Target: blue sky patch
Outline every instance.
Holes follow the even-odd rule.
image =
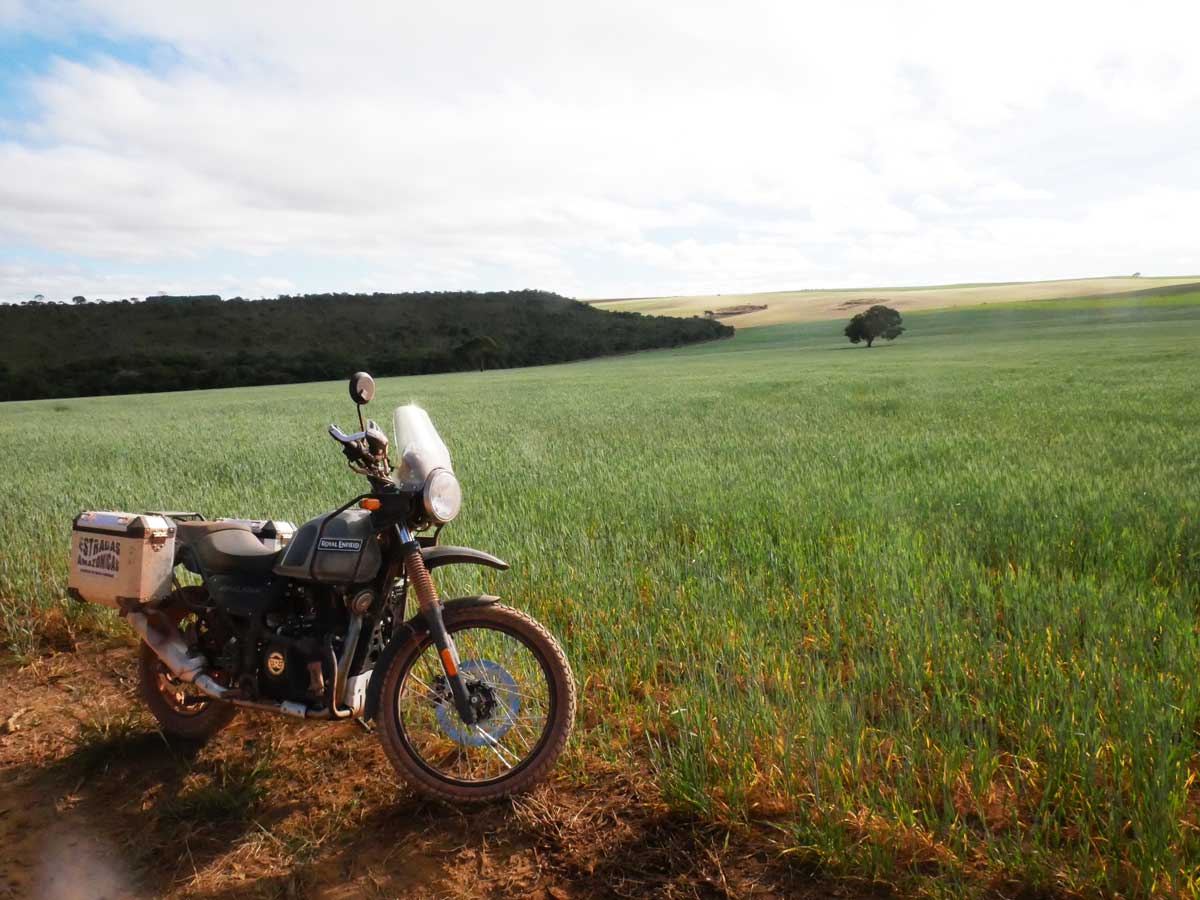
[[[0,136],[8,136],[14,125],[35,117],[38,111],[30,89],[31,82],[49,71],[55,59],[64,59],[87,64],[106,57],[137,67],[153,71],[164,69],[179,56],[167,45],[153,41],[129,38],[115,39],[91,32],[79,32],[65,35],[49,36],[0,29]]]

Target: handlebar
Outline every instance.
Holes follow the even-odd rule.
[[[343,433],[338,426],[331,424],[328,428],[330,435],[341,443],[346,444],[364,439],[366,436],[366,431],[349,434]]]
[[[371,462],[370,454],[367,448],[365,431],[351,434],[344,433],[338,426],[331,424],[328,429],[330,436],[340,444],[343,454],[351,465]]]
[[[342,431],[338,426],[331,424],[328,428],[329,435],[340,444],[342,451],[352,468],[369,476],[380,474],[385,475],[391,470],[387,460],[388,439],[386,435],[373,420],[369,420],[363,431],[348,434]],[[365,467],[368,471],[361,471],[360,467]]]

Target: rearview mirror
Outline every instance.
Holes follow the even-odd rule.
[[[371,375],[366,372],[358,372],[351,377],[349,383],[349,393],[353,401],[360,406],[368,403],[373,399],[375,391],[375,383]]]

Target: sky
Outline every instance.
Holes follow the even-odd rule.
[[[139,297],[163,292],[255,297],[297,292],[542,289],[585,298],[1038,279],[1130,274],[1200,274],[1194,210],[1200,207],[1200,5],[1193,2],[839,2],[604,2],[310,3],[299,0],[169,3],[158,0],[0,0],[0,300]]]

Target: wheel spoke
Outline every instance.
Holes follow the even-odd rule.
[[[489,734],[480,726],[474,726],[476,732],[482,737],[486,744],[505,767],[511,769],[513,765],[520,762],[520,758],[513,756],[515,762],[509,762],[506,758],[507,754],[496,739]]]
[[[423,698],[431,701],[436,705],[441,705],[445,702],[444,698],[438,695],[430,686],[415,675],[410,675],[410,678],[424,691]],[[422,696],[419,692],[413,691],[411,693]]]
[[[207,709],[211,701],[195,688],[190,688],[188,684],[173,676],[161,661],[157,661],[157,671],[156,684],[160,697],[174,713],[185,716],[198,715]]]

